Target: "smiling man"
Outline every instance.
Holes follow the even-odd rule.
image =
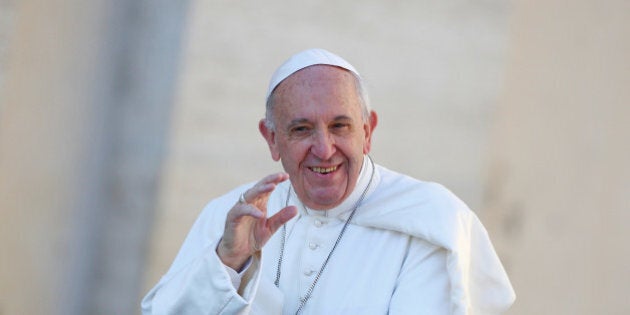
[[[272,159],[281,162],[286,173],[269,175],[257,183],[243,186],[209,203],[194,225],[169,271],[147,295],[142,304],[143,314],[500,314],[514,302],[514,292],[484,228],[471,210],[444,187],[404,176],[376,164],[369,158],[372,134],[377,126],[377,114],[370,110],[361,78],[356,69],[340,57],[322,49],[312,49],[294,55],[273,74],[267,95],[266,117],[259,122],[259,130],[269,146]]]
[[[357,90],[355,77],[349,72],[337,67],[328,65],[313,65],[296,72],[277,86],[269,101],[268,117],[260,122],[260,131],[268,143],[274,160],[280,160],[285,170],[289,173],[293,187],[301,201],[308,207],[317,210],[326,210],[340,204],[354,189],[365,156],[369,151],[372,131],[376,126],[377,118],[374,112],[365,115]]]

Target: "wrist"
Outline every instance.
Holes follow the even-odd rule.
[[[222,239],[217,246],[216,251],[219,258],[224,265],[240,273],[243,269],[246,264],[249,260],[251,256],[251,254],[241,255],[230,253],[231,251],[226,248]]]

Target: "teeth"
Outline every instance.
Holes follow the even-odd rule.
[[[318,173],[325,174],[335,171],[337,169],[336,165],[335,167],[324,168],[320,167],[312,167],[311,170]]]

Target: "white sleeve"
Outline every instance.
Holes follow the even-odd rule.
[[[204,313],[217,314],[249,314],[250,308],[255,295],[260,276],[260,255],[252,257],[251,266],[238,276],[239,282],[244,281],[238,290],[234,285],[230,276],[214,250],[214,245],[206,247],[207,252],[177,272],[165,275],[160,281],[146,296],[142,302],[142,308],[143,314],[200,314]]]
[[[143,315],[183,314],[282,314],[283,295],[271,280],[261,277],[262,261],[262,251],[253,255],[245,269],[239,274],[231,275],[216,253],[216,247],[222,236],[227,212],[238,199],[242,191],[249,187],[245,185],[213,201],[206,206],[191,229],[172,265],[156,286],[149,291],[142,301],[141,307]]]
[[[251,265],[238,277],[241,282],[238,287],[234,286],[232,279],[217,254],[215,249],[222,235],[227,211],[239,197],[241,191],[235,191],[210,203],[202,212],[191,229],[168,272],[163,276],[155,287],[150,290],[143,300],[141,305],[143,314],[249,314],[260,280],[261,258],[261,252],[254,255],[251,260]]]

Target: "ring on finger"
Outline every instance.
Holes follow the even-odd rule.
[[[243,204],[247,204],[247,201],[245,199],[244,193],[242,193],[239,198],[239,203]]]

